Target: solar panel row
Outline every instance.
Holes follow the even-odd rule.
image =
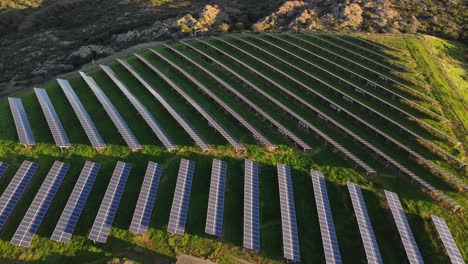
[[[85,108],[84,107],[79,99],[68,81],[63,79],[57,79],[57,81],[64,92],[74,111],[79,120],[79,121],[83,128],[92,146],[97,149],[101,149],[106,147],[106,146],[100,134]]]
[[[317,113],[321,117],[326,119],[336,127],[348,134],[359,142],[364,146],[372,151],[394,166],[397,169],[401,171],[414,180],[433,195],[447,204],[455,210],[458,210],[460,207],[457,203],[433,187],[400,164],[359,136],[331,118],[301,98],[272,80],[268,77],[258,72],[254,69],[244,63],[239,61],[230,55],[223,53],[242,64],[246,67],[250,67],[250,69],[270,82],[301,104],[306,106],[311,110]],[[256,45],[247,41],[240,39],[242,41],[256,47],[258,49],[263,51],[268,54],[285,63],[289,63]],[[265,97],[270,98],[270,100],[278,102],[277,105],[281,103],[256,87],[256,91],[265,95]],[[347,111],[346,112],[348,115],[358,120],[362,123],[366,122]],[[319,96],[321,95],[308,88],[310,92],[314,92]],[[369,128],[375,129],[375,128],[369,125]],[[340,108],[340,112],[345,110]],[[296,66],[289,64],[293,67]],[[255,57],[252,54],[251,57]],[[328,100],[324,98],[323,100]],[[400,146],[405,147],[400,144]],[[329,101],[333,104],[333,102]]]
[[[259,94],[260,94],[266,98],[291,116],[299,121],[299,123],[304,125],[308,128],[312,130],[323,139],[345,155],[345,157],[350,158],[354,162],[368,174],[375,174],[375,170],[368,165],[364,162],[355,156],[349,151],[332,139],[327,135],[318,129],[302,117],[277,100],[249,81],[241,76],[237,75],[236,76],[246,83],[251,87]],[[198,41],[202,42],[228,57],[257,74],[262,76],[263,78],[268,79],[269,78],[260,73],[255,69],[251,67],[243,62],[212,45],[206,42],[200,40]],[[222,63],[220,66],[235,75],[235,72],[228,67],[225,67]],[[186,43],[186,45],[192,47],[190,44]]]
[[[260,251],[260,233],[259,192],[258,164],[250,160],[245,160],[244,188],[244,213],[243,220],[244,218],[243,244],[244,248],[251,249],[256,251]]]
[[[149,161],[143,183],[141,188],[136,207],[134,212],[129,230],[137,234],[145,235],[148,229],[150,221],[151,215],[154,205],[158,188],[159,183],[163,168],[162,165]]]
[[[408,259],[411,264],[424,263],[415,240],[399,199],[396,193],[385,190],[385,195],[393,217],[395,224],[397,228]]]
[[[9,166],[9,164],[5,162],[0,162],[0,178],[2,177],[8,168]]]
[[[22,103],[21,99],[17,98],[13,98],[9,97],[8,99],[13,118],[20,143],[26,146],[31,146],[35,145],[35,140],[25,111]]]
[[[254,103],[247,98],[226,82],[208,70],[198,63],[188,57],[184,54],[175,49],[170,46],[166,46],[171,50],[187,60],[197,67],[199,69],[221,84],[230,92],[239,98],[250,107],[258,114],[267,120],[273,125],[280,131],[281,131],[298,145],[302,147],[304,151],[311,150],[311,147],[297,136],[274,119],[267,113],[261,109]],[[273,150],[278,147],[272,143],[263,134],[251,130],[255,139],[268,149]],[[199,50],[194,47],[190,47],[197,51],[204,56],[208,56],[205,53]],[[219,64],[221,63],[214,59],[212,60]],[[184,44],[184,42],[180,42]]]
[[[70,165],[59,161],[55,161],[31,204],[19,226],[10,242],[15,245],[25,247],[29,247],[53,199],[65,175],[68,171]]]
[[[94,162],[86,161],[84,166],[63,211],[50,239],[58,242],[67,243],[69,242],[80,216],[90,192],[96,177],[100,169],[100,165]]]
[[[35,173],[36,173],[39,168],[39,165],[30,161],[25,160],[20,167],[2,194],[0,198],[0,231],[3,228],[11,213],[16,205],[18,201],[21,197],[26,187]]]
[[[432,220],[440,239],[441,240],[450,259],[453,264],[463,264],[465,263],[463,257],[460,252],[459,248],[458,248],[448,227],[444,219],[441,218],[433,215],[431,215]]]
[[[160,56],[164,60],[181,73],[188,79],[196,85],[200,89],[205,93],[217,103],[228,113],[232,116],[241,124],[252,133],[254,137],[262,139],[261,143],[262,142],[267,143],[263,145],[265,145],[268,149],[272,150],[277,147],[270,143],[271,142],[249,122],[236,111],[227,104],[220,98],[214,93],[199,81],[196,79],[186,71],[170,60],[161,53],[157,53],[153,50],[151,50]],[[187,59],[187,57],[179,52],[168,45],[164,45],[171,50]],[[241,145],[241,150],[245,148]],[[241,144],[240,142],[235,144]]]
[[[282,232],[283,236],[283,243],[284,257],[285,259],[300,262],[300,253],[298,237],[298,232],[297,228],[295,206],[292,183],[290,168],[282,164],[277,164],[277,170],[278,176],[279,188],[281,211]]]
[[[120,114],[112,103],[98,85],[91,76],[87,76],[85,73],[81,72],[80,73],[81,76],[92,90],[95,95],[104,108],[106,112],[109,116],[123,138],[131,150],[139,150],[143,148]]]
[[[172,234],[184,235],[185,231],[185,227],[188,210],[191,188],[193,175],[195,167],[195,163],[192,161],[184,159],[181,159],[175,191],[174,194],[167,231]]]
[[[326,263],[341,263],[341,259],[339,247],[337,239],[332,215],[326,187],[325,179],[323,174],[315,170],[311,170],[311,176],[314,190],[315,200],[318,216],[322,240]]]
[[[43,112],[55,142],[58,147],[63,148],[68,148],[71,146],[69,140],[61,122],[55,110],[54,106],[53,106],[45,89],[39,88],[34,88],[34,91],[38,99]]]
[[[149,83],[130,65],[126,62],[122,60],[118,60],[120,64],[126,68],[159,102],[184,129],[189,135],[203,151],[210,151],[212,148],[202,136],[192,127],[190,123],[184,119],[166,99],[160,94],[158,90]],[[140,55],[136,54],[134,55],[138,57]]]
[[[375,264],[379,264],[383,263],[381,257],[376,238],[375,237],[365,203],[361,190],[359,186],[348,181],[347,185],[348,189],[351,199],[354,211],[355,216],[357,221],[367,259],[367,263]]]
[[[155,119],[149,111],[138,99],[127,87],[117,76],[114,72],[110,67],[104,65],[100,65],[101,69],[110,77],[117,86],[124,94],[150,127],[158,138],[168,150],[176,150],[177,146]]]
[[[124,162],[118,161],[115,168],[110,181],[107,188],[103,199],[89,235],[87,238],[95,242],[104,243],[106,242],[118,207],[131,169],[130,165]]]
[[[206,233],[214,236],[221,237],[222,233],[223,216],[224,208],[225,181],[226,175],[226,171],[227,167],[226,162],[218,159],[213,159],[210,187],[209,197],[205,230]]]

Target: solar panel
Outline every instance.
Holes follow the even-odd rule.
[[[295,206],[292,183],[290,168],[282,164],[277,164],[278,180],[279,184],[279,188],[281,211],[282,230],[283,238],[283,245],[284,257],[285,259],[300,262],[300,254],[296,216]]]
[[[53,199],[65,175],[68,171],[70,165],[59,161],[55,161],[30,206],[19,226],[11,240],[11,244],[12,244],[24,247],[29,247]]]
[[[100,165],[94,162],[86,161],[78,179],[59,220],[51,237],[52,240],[64,243],[68,243],[72,235],[79,218],[90,192],[96,177],[100,169]]]
[[[35,145],[35,140],[25,111],[22,103],[21,99],[17,98],[13,98],[9,97],[8,99],[13,118],[20,143],[27,146],[31,146]]]
[[[163,168],[162,165],[149,161],[148,165],[143,183],[140,192],[137,204],[135,209],[130,227],[130,231],[138,234],[145,235],[148,229],[149,224],[156,197],[158,187]]]
[[[4,162],[0,162],[0,178],[1,178],[8,168],[9,167],[8,163]]]
[[[228,67],[221,63],[217,65],[219,65],[241,80],[249,85],[256,93],[260,94],[299,122],[299,124],[313,131],[328,143],[332,145],[335,149],[339,150],[345,157],[350,159],[362,168],[368,175],[376,173],[374,169],[361,160],[331,138],[295,112],[279,101],[245,78]],[[208,43],[200,40],[197,40],[207,45],[228,57],[235,61],[244,67],[252,71],[263,78],[272,82],[276,83],[266,76],[256,70],[252,67]],[[181,42],[195,50],[198,50],[188,43]],[[289,90],[284,87],[284,91],[286,92]],[[275,84],[279,87],[281,85]]]
[[[183,57],[205,73],[217,81],[225,87],[231,93],[239,98],[250,107],[259,115],[260,115],[267,120],[285,135],[289,137],[295,143],[303,148],[304,151],[311,150],[311,147],[301,139],[281,124],[260,108],[254,103],[235,89],[235,88],[230,85],[215,74],[209,71],[201,65],[197,63],[182,53],[171,47],[166,46],[178,54]],[[277,148],[277,146],[270,142],[271,141],[262,134],[253,132],[253,137],[269,150],[273,150]],[[198,49],[192,46],[188,46],[190,47],[219,65],[223,65],[220,62],[210,57],[205,53]],[[181,42],[186,45],[188,44]]]
[[[117,59],[121,65],[125,67],[159,102],[183,128],[196,143],[203,151],[210,151],[212,148],[207,142],[191,125],[188,121],[184,119],[166,99],[161,95],[157,89],[150,84],[130,65],[125,61]],[[138,57],[140,55],[136,54],[134,55]]]
[[[107,188],[103,199],[89,235],[87,238],[95,242],[106,243],[112,224],[126,184],[131,168],[129,164],[119,161],[118,161],[115,168],[110,181]]]
[[[63,148],[70,148],[70,143],[66,133],[60,120],[54,108],[45,89],[39,88],[34,88],[34,91],[38,99],[53,137],[55,142],[58,147]]]
[[[431,215],[432,220],[435,226],[440,239],[441,240],[450,259],[453,264],[463,264],[465,263],[463,257],[460,252],[459,248],[458,248],[450,231],[444,219],[441,218],[433,215]]]
[[[25,160],[20,167],[10,182],[0,198],[0,229],[1,231],[11,213],[16,205],[16,204],[21,197],[26,187],[35,173],[36,173],[39,168],[39,165],[30,161]]]
[[[102,105],[123,138],[125,142],[126,142],[130,149],[134,150],[138,150],[142,149],[142,147],[120,114],[112,103],[97,84],[92,77],[88,76],[85,73],[81,72],[79,73],[86,82]]]
[[[94,148],[101,149],[106,147],[106,146],[100,134],[85,108],[84,107],[79,99],[68,81],[63,79],[57,79],[60,86],[64,92],[73,109],[91,144]]]
[[[123,83],[112,70],[110,67],[103,65],[99,65],[104,71],[113,81],[125,95],[150,127],[158,138],[168,150],[176,150],[177,146],[155,119],[149,111],[138,99]]]
[[[379,264],[383,263],[381,257],[377,242],[374,234],[370,220],[365,203],[360,187],[348,181],[347,185],[348,189],[351,199],[359,229],[365,252],[366,253],[367,263]]]
[[[222,233],[223,216],[224,208],[225,182],[226,172],[227,166],[226,162],[218,159],[213,159],[211,175],[210,189],[208,205],[207,216],[205,228],[206,233],[214,236],[221,237]]]
[[[240,141],[231,134],[217,119],[208,112],[188,94],[178,85],[166,75],[160,71],[153,65],[146,60],[141,60],[167,83],[178,93],[199,113],[207,120],[209,124],[213,127],[233,146],[236,151],[241,151],[245,150],[245,148]],[[194,83],[200,88],[204,87],[204,86],[181,68],[177,65],[172,62],[159,53],[153,50],[150,50],[165,62],[170,65],[181,73],[187,78]],[[206,87],[205,91],[209,91]],[[142,58],[141,56],[138,58]]]
[[[195,163],[192,161],[184,159],[181,159],[178,175],[176,187],[175,191],[167,230],[170,234],[184,235],[190,195],[191,189],[192,179],[195,167]]]
[[[260,251],[260,233],[259,192],[258,165],[257,163],[250,160],[245,160],[244,189],[244,217],[243,244],[244,248],[251,249],[256,251]]]
[[[408,260],[411,264],[418,263],[424,263],[413,235],[408,222],[397,194],[389,191],[385,190],[385,195],[393,217],[395,223],[397,228],[403,245],[405,249]]]
[[[316,205],[321,233],[322,240],[326,263],[341,263],[341,258],[337,239],[331,210],[328,197],[324,175],[317,171],[311,169],[311,175],[313,186],[315,198]]]

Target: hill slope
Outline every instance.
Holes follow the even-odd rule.
[[[176,151],[167,151],[113,81],[94,64],[86,65],[86,72],[95,79],[144,147],[140,152],[131,152],[103,108],[83,79],[74,74],[67,78],[109,147],[102,151],[94,151],[72,108],[57,82],[53,81],[44,86],[73,145],[69,151],[62,152],[55,146],[37,99],[31,90],[16,93],[23,101],[37,144],[32,150],[19,145],[6,97],[0,100],[0,160],[10,163],[8,172],[0,181],[0,189],[4,190],[22,161],[26,159],[39,163],[41,167],[0,234],[1,263],[14,263],[19,260],[53,263],[68,262],[91,263],[110,261],[114,258],[128,258],[144,263],[152,263],[155,258],[172,261],[180,252],[211,259],[219,263],[238,263],[244,261],[259,263],[282,263],[282,244],[281,221],[276,164],[280,162],[291,167],[302,263],[319,263],[324,257],[310,174],[311,167],[325,174],[342,259],[353,264],[363,261],[360,237],[346,185],[348,180],[361,186],[383,259],[385,263],[401,263],[405,261],[382,190],[391,190],[399,195],[423,258],[428,263],[444,263],[448,261],[429,218],[432,213],[446,220],[463,255],[467,254],[466,229],[463,214],[467,204],[466,195],[452,179],[440,176],[440,170],[445,171],[463,183],[467,183],[466,170],[461,170],[455,160],[465,160],[466,133],[460,135],[460,127],[467,128],[462,109],[466,104],[464,93],[463,64],[456,59],[463,47],[441,39],[403,35],[361,35],[297,34],[254,35],[227,34],[216,38],[207,38],[156,45],[152,47],[159,55],[147,50],[134,50],[204,108],[247,148],[241,156],[172,86],[133,54],[121,53],[99,62],[108,65],[158,121],[180,148]],[[70,163],[71,167],[29,249],[14,247],[9,242],[54,160]],[[102,167],[70,243],[61,246],[49,239],[86,159],[98,162]],[[118,159],[130,163],[133,167],[107,243],[95,244],[87,238],[114,167]],[[242,248],[244,158],[260,163],[260,211],[261,251],[256,253]],[[128,230],[147,164],[150,160],[163,164],[164,168],[148,235],[144,236],[133,235]],[[180,158],[192,159],[196,164],[185,236],[171,236],[166,231]],[[216,239],[204,234],[212,158],[224,159],[228,164],[225,207],[222,238]],[[203,153],[175,121],[171,115],[127,69],[115,61],[115,56],[128,62],[147,82],[158,90],[174,107],[214,147],[210,153]],[[248,121],[280,148],[271,152],[262,147],[245,127],[182,74],[181,70],[171,66],[162,57],[181,68]],[[312,147],[312,151],[304,152],[255,109],[247,106],[242,95]],[[455,213],[441,199],[410,180],[400,167],[406,168],[459,205],[462,209]],[[358,159],[378,172],[374,175],[366,176],[352,159]],[[342,152],[322,135],[326,136],[355,156],[343,159]],[[331,44],[342,45],[332,53],[325,51]],[[406,130],[420,137],[414,141]],[[429,161],[441,170],[428,168]],[[381,74],[375,74],[365,67],[376,69]],[[208,72],[221,79],[224,85],[212,77]],[[397,141],[412,151],[396,146]],[[386,140],[381,135],[386,135],[396,141]],[[401,167],[389,165],[390,159]],[[286,108],[297,115],[287,114]],[[391,79],[402,83],[397,86]]]

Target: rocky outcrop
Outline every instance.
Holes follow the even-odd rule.
[[[186,34],[194,34],[200,32],[205,32],[214,31],[216,28],[224,23],[230,24],[231,22],[230,15],[215,5],[206,5],[204,8],[197,10],[192,13],[188,13],[175,18],[169,18],[162,21],[157,21],[150,27],[142,29],[129,31],[125,33],[117,34],[112,36],[112,40],[119,46],[126,45],[129,43],[137,43],[172,38],[176,38],[181,37]]]
[[[340,1],[324,0],[320,1],[312,0],[304,0],[302,1],[286,1],[274,12],[260,20],[252,26],[252,30],[256,31],[311,30],[355,30],[375,32],[393,32],[414,33],[419,30],[427,31],[429,26],[440,24],[442,23],[436,15],[432,16],[432,21],[422,24],[417,14],[421,15],[423,19],[427,20],[427,13],[435,12],[430,10],[429,11],[426,3],[413,0],[405,0],[401,1],[391,0],[354,0]],[[462,28],[454,22],[446,12],[438,12],[437,14],[443,15],[444,25],[448,25],[442,30],[445,35],[457,37]],[[461,5],[459,1],[449,1],[446,3],[430,3],[441,5],[440,8],[448,8],[452,12],[456,12],[456,5]],[[440,30],[440,26],[435,26],[434,29]],[[408,12],[414,9],[415,12]]]
[[[80,65],[86,62],[88,62],[94,59],[95,59],[108,56],[116,52],[115,51],[114,49],[110,47],[106,47],[98,45],[85,45],[87,46],[82,46],[77,50],[73,52],[68,56],[67,60],[72,63],[76,65]]]

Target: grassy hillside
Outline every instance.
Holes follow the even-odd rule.
[[[434,214],[445,219],[465,259],[468,253],[467,233],[464,213],[455,214],[435,201],[406,178],[374,159],[374,155],[303,107],[279,93],[277,87],[203,43],[194,40],[187,42],[220,61],[290,108],[378,171],[376,176],[367,177],[342,158],[336,152],[256,93],[244,83],[194,51],[179,43],[169,45],[218,76],[243,94],[310,145],[314,150],[305,153],[296,148],[267,123],[206,74],[162,45],[154,46],[156,50],[191,74],[279,146],[278,151],[270,152],[257,145],[250,133],[176,70],[147,50],[137,51],[176,83],[206,109],[246,146],[247,152],[242,156],[238,155],[222,136],[218,133],[166,83],[132,54],[118,55],[126,60],[174,106],[215,148],[210,154],[203,154],[163,107],[125,68],[114,61],[105,61],[128,87],[149,110],[180,148],[174,152],[167,152],[131,104],[102,70],[89,72],[116,107],[143,146],[143,151],[130,151],[91,90],[80,77],[69,77],[70,83],[92,118],[108,147],[99,153],[93,150],[62,90],[55,81],[45,86],[73,145],[69,151],[62,152],[55,146],[38,102],[32,90],[15,94],[22,99],[38,145],[30,151],[19,145],[6,97],[0,100],[0,160],[10,163],[10,168],[0,181],[0,190],[4,190],[22,161],[26,159],[38,162],[41,166],[0,234],[0,263],[27,261],[50,263],[102,263],[117,258],[127,258],[140,263],[154,263],[174,260],[179,252],[211,259],[218,263],[238,263],[243,260],[255,263],[282,263],[282,235],[276,164],[283,163],[291,167],[302,263],[321,263],[324,258],[310,174],[311,168],[321,171],[325,175],[342,258],[345,263],[365,263],[359,232],[345,182],[350,181],[361,186],[384,263],[403,263],[405,258],[383,193],[384,189],[394,191],[399,195],[418,245],[426,263],[447,263],[448,259],[432,225],[430,215]],[[338,75],[359,85],[361,89],[412,113],[424,122],[458,138],[466,147],[466,134],[458,130],[466,125],[463,109],[467,82],[462,78],[463,64],[454,56],[466,48],[460,44],[427,37],[413,37],[398,35],[372,35],[367,37],[380,47],[361,45],[392,57],[394,61],[409,66],[411,70],[389,71],[384,73],[406,83],[415,78],[431,87],[430,93],[416,85],[410,86],[423,92],[439,103],[432,105],[417,97],[411,99],[440,113],[449,120],[445,124],[400,101],[392,99],[338,71]],[[425,180],[465,208],[467,204],[466,196],[401,152],[317,99],[304,93],[301,87],[220,41],[210,38],[207,42],[232,55],[296,94],[375,146]],[[320,85],[316,85],[310,78],[229,35],[221,38],[266,61],[346,109],[395,138],[466,183],[466,173],[395,129],[390,128],[379,119],[352,105]],[[54,160],[68,162],[71,166],[30,248],[26,249],[13,246],[9,242]],[[102,166],[70,243],[62,245],[49,240],[86,159],[94,161]],[[131,163],[132,169],[107,244],[95,244],[87,238],[117,160]],[[244,159],[252,159],[260,163],[260,194],[261,252],[255,253],[242,248]],[[371,100],[363,98],[329,76],[270,46],[263,46],[273,54],[296,65],[311,75],[318,76],[355,100],[361,101],[461,159],[466,160],[463,148],[437,136],[408,119]],[[150,160],[163,164],[164,168],[150,225],[147,236],[137,236],[127,231],[131,220],[147,164]],[[195,160],[195,168],[185,236],[173,236],[166,232],[180,158]],[[217,239],[204,234],[212,158],[224,159],[228,164],[225,207],[222,238]],[[331,65],[299,50],[283,45],[288,50],[324,68],[333,69]],[[380,84],[376,78],[360,68],[353,69]],[[234,35],[252,43],[263,43],[248,36]],[[363,64],[369,63],[342,51],[337,51]],[[261,38],[277,44],[282,43],[262,34]],[[324,57],[328,55],[301,43]],[[298,35],[303,39],[314,41],[308,35]],[[277,35],[282,38],[292,40],[287,35]]]

